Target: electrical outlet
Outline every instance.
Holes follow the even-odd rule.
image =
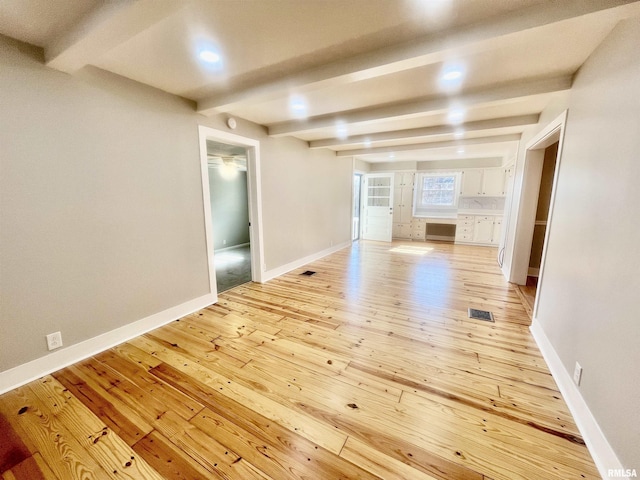
[[[582,373],[582,369],[581,365],[577,362],[576,361],[573,377],[574,383],[578,386],[580,385]]]
[[[61,334],[61,332],[57,332],[50,334],[46,335],[48,350],[53,350],[59,348],[63,346]]]

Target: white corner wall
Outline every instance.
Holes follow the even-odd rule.
[[[544,271],[544,277],[540,286],[537,314],[532,328],[559,383],[564,383],[565,394],[579,425],[590,427],[583,433],[602,475],[607,478],[608,470],[621,467],[640,470],[640,320],[637,301],[640,258],[640,187],[640,58],[637,52],[640,41],[640,23],[637,18],[620,23],[586,62],[577,75],[569,97],[568,116]],[[570,380],[576,360],[583,366],[582,384],[577,388]]]
[[[72,76],[45,67],[41,49],[0,36],[0,169],[0,391],[4,391],[210,304],[216,297],[209,289],[198,134],[198,124],[229,132],[224,115],[209,118],[196,114],[194,103],[90,67]],[[307,143],[293,139],[269,138],[264,128],[238,118],[237,134],[260,141],[264,263],[264,279],[350,244],[352,160],[324,150],[309,150]],[[65,347],[48,353],[44,335],[61,330]]]
[[[0,37],[0,129],[1,161],[0,192],[0,326],[0,372],[45,357],[51,367],[64,349],[197,299],[206,299],[210,295],[205,245],[197,129],[192,103],[90,67],[75,77],[43,66],[41,50]],[[46,347],[45,334],[61,331],[64,348],[50,354]]]

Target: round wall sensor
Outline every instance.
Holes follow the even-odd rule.
[[[237,125],[237,123],[235,119],[233,118],[228,118],[227,120],[227,124],[230,129],[235,129]]]

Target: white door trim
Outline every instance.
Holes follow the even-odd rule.
[[[558,149],[556,156],[556,161],[551,194],[542,251],[541,262],[538,275],[538,283],[537,292],[534,303],[532,318],[536,319],[539,301],[542,288],[548,243],[550,233],[552,226],[552,220],[556,195],[557,185],[561,164],[564,136],[567,117],[567,109],[547,127],[551,127],[545,136],[540,137],[537,142],[533,143],[531,148],[547,148],[551,143],[555,142],[555,137],[557,132]],[[533,235],[532,233],[531,244],[533,240]],[[534,215],[534,225],[535,223],[535,213]]]
[[[206,143],[207,139],[247,148],[247,174],[250,230],[252,280],[261,284],[264,280],[264,253],[261,192],[260,153],[260,142],[254,139],[200,125],[198,128],[199,134],[204,218],[210,289],[217,299],[217,290],[215,274],[214,248],[210,201],[209,178]]]
[[[559,142],[548,217],[547,222],[547,228],[543,245],[543,254],[541,263],[538,288],[542,285],[549,233],[552,227],[552,220],[557,184],[561,161],[564,135],[568,112],[567,109],[547,125],[525,145],[523,172],[519,180],[519,196],[517,205],[515,209],[515,232],[511,246],[510,271],[507,279],[512,283],[522,284],[526,283],[529,259],[533,236],[540,178],[544,153],[544,149],[556,141]],[[534,318],[537,307],[539,295],[537,295],[534,307]]]

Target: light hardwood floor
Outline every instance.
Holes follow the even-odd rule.
[[[599,478],[591,457],[528,330],[529,319],[513,287],[503,280],[495,261],[496,249],[438,243],[360,243],[262,285],[250,283],[221,294],[219,303],[0,397],[2,440],[14,450],[5,457],[4,479],[130,478],[135,479],[289,479],[387,478],[392,479],[554,479]],[[467,318],[468,306],[493,311],[495,324]],[[312,276],[300,275],[305,269],[318,272]]]

